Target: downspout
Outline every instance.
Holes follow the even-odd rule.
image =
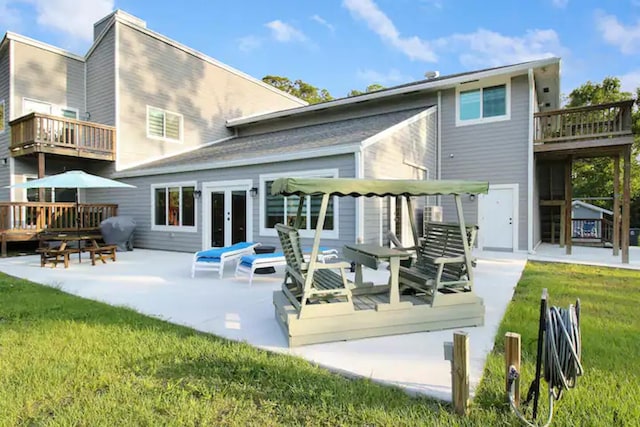
[[[437,91],[437,137],[436,172],[436,179],[441,181],[442,177],[442,129],[441,125],[442,121],[441,115],[442,109],[442,95],[441,91]],[[442,196],[438,195],[437,198],[437,205],[442,206],[441,200]]]
[[[9,75],[9,120],[7,123],[17,117],[15,110],[14,94],[15,88],[15,54],[14,41],[9,38],[9,62],[10,66]],[[13,186],[15,183],[15,160],[9,151],[8,161],[9,163],[9,185]],[[15,190],[12,186],[10,189],[10,196],[9,200],[12,202],[15,201]],[[9,139],[9,146],[11,143]],[[11,132],[10,128],[8,132]]]
[[[355,237],[356,243],[364,242],[364,197],[359,197],[355,199]],[[355,178],[360,179],[364,178],[364,168],[362,147],[359,147],[357,151],[354,153],[355,161]]]
[[[115,147],[116,153],[115,172],[121,170],[122,166],[120,160],[121,144],[120,119],[119,115],[120,109],[120,98],[119,90],[120,86],[119,77],[119,73],[120,57],[119,53],[120,23],[116,16],[114,16],[114,35],[115,39],[114,44],[114,88],[115,94],[114,98],[115,116],[115,128],[116,142]]]
[[[529,114],[527,146],[528,155],[527,176],[527,250],[530,254],[534,253],[533,242],[533,222],[534,218],[533,213],[534,181],[534,148],[533,144],[535,101],[535,82],[533,69],[529,68],[528,72],[529,94]]]

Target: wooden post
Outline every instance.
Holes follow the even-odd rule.
[[[565,223],[566,219],[565,212],[565,205],[561,205],[560,208],[560,229],[559,244],[560,248],[566,247],[565,246],[565,238],[566,234],[565,229],[566,224]]]
[[[467,334],[463,332],[454,332],[453,355],[453,361],[452,366],[453,370],[452,377],[452,398],[455,412],[459,415],[467,415],[469,410],[469,338]]]
[[[572,235],[573,231],[572,214],[572,156],[568,155],[565,165],[565,230],[565,246],[567,255],[571,255],[572,251]]]
[[[516,371],[520,374],[521,356],[521,338],[520,334],[510,332],[505,333],[505,352],[506,382],[506,392],[508,396],[510,391],[509,382],[509,375],[511,366],[515,367]],[[515,379],[514,396],[514,405],[518,408],[520,400],[520,383],[519,378]]]
[[[45,154],[39,151],[38,156],[38,179],[44,178],[45,176]],[[45,188],[40,187],[38,191],[38,195],[39,197],[38,201],[42,203],[46,201],[45,198]]]
[[[7,244],[6,233],[1,233],[0,237],[1,241],[0,248],[1,257],[3,257],[3,258],[7,256]]]
[[[622,222],[621,231],[621,238],[622,260],[622,264],[629,264],[629,246],[630,212],[630,194],[631,190],[630,185],[631,159],[631,144],[624,151],[624,165],[623,188]]]
[[[620,154],[613,157],[614,166],[613,205],[613,255],[618,257],[620,246]]]

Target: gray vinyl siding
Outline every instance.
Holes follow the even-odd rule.
[[[527,250],[527,196],[528,122],[529,92],[527,75],[511,78],[511,111],[510,120],[488,123],[455,127],[455,89],[442,92],[441,136],[442,140],[442,179],[483,180],[492,184],[518,184],[519,204],[519,224],[518,249]],[[463,197],[463,206],[466,221],[477,224],[477,201],[470,201],[467,197]],[[453,202],[443,198],[445,220],[455,219],[455,208]]]
[[[94,42],[102,32],[111,21],[111,15],[109,15],[98,22],[94,24],[93,38]]]
[[[400,128],[385,137],[380,141],[366,148],[363,153],[364,173],[364,178],[379,179],[435,179],[435,173],[437,162],[437,107],[432,107],[431,112],[421,119]],[[364,220],[363,231],[364,243],[379,243],[382,236],[383,243],[387,244],[386,232],[390,230],[389,207],[388,198],[383,199],[375,198],[364,198]],[[425,198],[414,198],[414,217],[419,222],[422,217],[421,212],[426,203]],[[428,172],[421,169],[426,168]]]
[[[25,97],[64,107],[70,107],[78,109],[81,118],[84,111],[85,100],[84,95],[84,62],[56,53],[12,40],[14,44],[14,99],[15,117],[22,116],[22,102]]]
[[[135,247],[154,249],[193,252],[202,249],[202,198],[196,202],[196,218],[197,232],[171,232],[151,230],[151,184],[157,184],[196,181],[199,190],[205,182],[251,179],[257,188],[260,183],[260,175],[288,172],[330,169],[338,169],[340,177],[355,177],[355,163],[353,154],[301,160],[294,162],[282,162],[221,169],[122,179],[121,181],[137,186],[135,189],[92,190],[88,192],[88,200],[97,203],[118,203],[120,215],[132,216],[136,220]],[[355,206],[354,199],[347,197],[339,199],[339,239],[322,239],[323,246],[338,248],[355,241]],[[280,247],[278,238],[274,236],[260,236],[259,204],[261,199],[260,195],[253,199],[253,240],[263,243]],[[303,239],[303,245],[308,246],[312,245],[312,239]],[[260,193],[265,191],[261,188]]]
[[[436,94],[424,94],[418,94],[406,95],[400,98],[397,97],[391,100],[372,100],[340,107],[333,107],[326,111],[317,111],[306,114],[301,114],[297,116],[286,117],[254,124],[243,125],[236,128],[239,136],[247,136],[255,134],[278,131],[285,129],[301,127],[368,116],[388,113],[392,113],[397,111],[432,106],[438,103]]]
[[[112,26],[104,37],[91,53],[91,54],[86,60],[86,66],[87,82],[86,86],[87,98],[87,110],[90,114],[90,121],[111,126],[115,126],[116,122],[115,117],[115,27]],[[106,19],[105,23],[110,21]]]
[[[11,116],[10,105],[10,48],[0,49],[0,102],[4,101],[4,131],[0,132],[0,158],[9,158],[9,153],[10,136],[9,121]],[[10,189],[3,188],[10,184],[10,169],[9,165],[0,165],[0,200],[6,201],[10,200]],[[6,46],[14,42],[10,41]]]
[[[301,105],[281,92],[274,91],[217,65],[212,64],[125,24],[118,23],[118,101],[119,105],[118,134],[118,168],[124,167],[177,153],[189,148],[230,136],[232,132],[225,125],[227,119],[262,112],[288,108]],[[168,142],[147,137],[146,126],[147,105],[183,115],[183,136],[181,142]]]

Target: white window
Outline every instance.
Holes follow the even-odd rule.
[[[182,115],[163,110],[155,107],[147,106],[147,135],[149,138],[158,139],[169,141],[176,141],[178,142],[182,140],[182,135],[183,119]]]
[[[5,109],[5,102],[4,100],[0,100],[0,133],[4,132],[6,127],[5,120],[6,122]]]
[[[463,84],[456,89],[456,125],[458,126],[496,121],[507,120],[510,118],[510,86],[509,81],[492,81],[479,83]]]
[[[43,114],[52,115],[52,104],[45,102],[27,98],[23,98],[23,116],[33,112]]]
[[[196,225],[195,186],[195,182],[182,183],[156,184],[151,186],[151,204],[152,230],[161,231],[196,231]]]
[[[260,175],[260,234],[264,236],[276,236],[277,234],[274,228],[275,224],[282,223],[293,225],[296,216],[299,203],[299,196],[293,196],[271,195],[271,188],[274,181],[281,177],[301,177],[310,178],[315,177],[338,178],[338,169],[329,170],[298,171],[275,174]],[[303,222],[299,232],[302,237],[313,237],[317,223],[321,204],[322,196],[306,196],[303,209]],[[330,197],[322,233],[322,237],[338,239],[338,197]]]

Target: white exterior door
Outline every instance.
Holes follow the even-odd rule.
[[[510,184],[508,185],[500,185],[490,186],[488,194],[480,196],[479,202],[480,219],[479,242],[482,249],[487,250],[512,251],[517,248],[517,224],[518,216],[517,212],[518,188],[517,184]]]
[[[413,233],[409,217],[409,212],[406,200],[404,197],[397,199],[394,197],[389,197],[390,216],[390,229],[402,243],[403,247],[409,247],[414,246],[414,242]]]
[[[252,240],[252,200],[249,194],[251,186],[251,181],[233,181],[204,183],[202,187],[203,209],[203,248],[230,246],[235,243]]]

